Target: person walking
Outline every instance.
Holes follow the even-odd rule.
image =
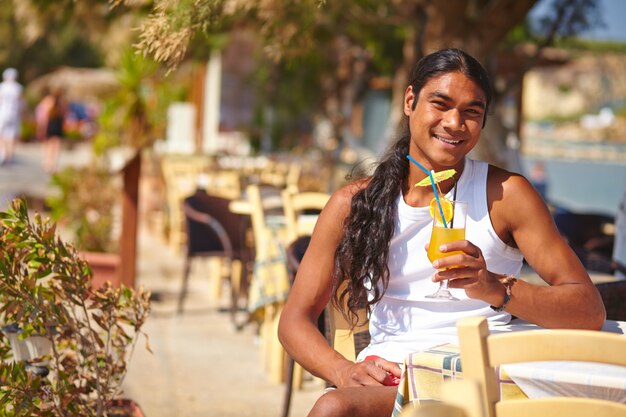
[[[38,124],[38,134],[43,141],[43,168],[47,173],[52,174],[56,172],[58,166],[58,162],[62,141],[65,136],[64,125],[67,112],[67,105],[63,94],[61,90],[57,90],[51,94],[46,96],[41,100],[36,109]]]
[[[6,68],[3,73],[3,80],[0,84],[0,164],[12,162],[14,153],[15,143],[19,137],[21,128],[21,119],[23,107],[22,93],[23,89],[22,85],[17,82],[18,72],[15,68]]]

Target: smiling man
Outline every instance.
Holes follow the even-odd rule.
[[[312,373],[334,384],[338,388],[321,396],[308,416],[391,416],[396,388],[389,385],[390,375],[401,376],[400,365],[408,354],[444,343],[458,343],[455,326],[458,319],[469,316],[486,316],[492,326],[509,323],[512,315],[544,327],[599,329],[604,321],[605,312],[598,293],[577,257],[560,236],[542,199],[524,177],[467,157],[478,141],[486,119],[491,98],[491,88],[485,69],[472,57],[459,49],[444,49],[420,59],[406,90],[403,107],[406,117],[398,140],[379,164],[372,177],[360,179],[335,192],[320,216],[280,321],[279,338],[291,356]],[[407,154],[428,171],[456,170],[455,176],[438,184],[443,197],[469,202],[465,239],[444,244],[439,249],[443,252],[460,252],[431,263],[425,254],[432,223],[429,206],[434,194],[433,187],[414,187],[428,174],[407,160]],[[338,297],[349,297],[349,315],[364,307],[368,309],[371,342],[353,363],[331,349],[317,329],[317,319],[331,299],[341,306],[335,290],[345,282],[347,290]],[[517,279],[524,257],[548,285],[536,286]],[[427,298],[446,279],[457,301],[444,301]]]

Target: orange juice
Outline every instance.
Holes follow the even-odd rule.
[[[439,247],[443,244],[458,240],[465,240],[465,228],[446,228],[441,225],[435,225],[432,230],[432,233],[427,254],[429,260],[432,262],[440,258],[462,253],[461,251],[456,251],[443,253],[439,251]]]

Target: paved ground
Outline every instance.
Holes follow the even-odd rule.
[[[138,284],[143,284],[154,292],[159,300],[154,302],[152,315],[145,329],[150,338],[151,354],[140,346],[133,359],[125,387],[127,395],[139,402],[148,417],[173,416],[197,417],[206,416],[280,416],[284,394],[284,386],[269,383],[267,376],[259,362],[259,352],[254,328],[250,325],[239,332],[235,331],[227,313],[219,313],[219,307],[227,305],[226,301],[219,302],[207,274],[211,265],[200,261],[196,264],[190,283],[191,292],[183,316],[175,315],[175,300],[178,292],[182,266],[181,259],[151,235],[143,232],[140,241],[141,253]],[[321,392],[322,386],[318,380],[309,379],[305,384],[303,390],[294,392],[291,417],[305,416]]]
[[[182,270],[182,257],[169,248],[142,223],[140,227],[138,270],[137,283],[150,289],[155,295],[152,314],[144,329],[148,335],[152,354],[146,351],[142,341],[135,352],[124,386],[125,394],[139,402],[147,417],[207,417],[211,416],[236,417],[280,417],[284,395],[284,386],[270,383],[259,361],[259,350],[254,329],[251,325],[239,332],[235,331],[227,314],[218,311],[223,304],[215,294],[208,275],[211,268],[207,263],[197,263],[190,279],[190,292],[185,315],[175,315],[175,302],[179,287]],[[36,144],[23,144],[17,148],[15,160],[12,164],[0,166],[0,208],[4,209],[8,201],[18,195],[27,195],[34,205],[52,191],[48,185],[49,177],[40,166],[41,152]],[[319,380],[308,378],[302,390],[294,392],[290,417],[305,416],[321,392],[323,386]],[[88,148],[82,146],[71,150],[63,150],[59,165],[88,163],[89,157]]]

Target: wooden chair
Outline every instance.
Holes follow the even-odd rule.
[[[315,216],[309,218],[302,216],[305,214],[319,214],[330,198],[329,194],[317,192],[298,192],[291,189],[284,189],[281,194],[282,195],[286,229],[287,234],[286,238],[288,242],[294,242],[298,237],[303,236],[312,235],[313,229],[315,225]]]
[[[279,190],[273,187],[261,187],[254,184],[246,186],[246,193],[250,206],[250,215],[255,247],[255,281],[251,285],[250,292],[262,286],[276,294],[284,292],[285,296],[289,288],[286,265],[286,260],[282,258],[285,245],[283,202]],[[271,381],[277,383],[283,382],[284,374],[285,352],[277,337],[278,322],[285,300],[264,300],[261,309],[262,320],[260,325],[261,341],[261,359],[270,375]],[[255,295],[250,294],[253,305]]]
[[[537,330],[517,332],[509,334],[489,335],[487,320],[483,317],[471,317],[460,320],[457,324],[464,378],[477,381],[480,385],[487,417],[558,416],[578,417],[589,416],[618,417],[626,415],[626,404],[590,398],[555,397],[547,398],[500,401],[499,396],[497,376],[494,368],[504,364],[537,361],[553,361],[564,360],[594,362],[626,366],[626,336],[604,332],[577,330]]]
[[[366,309],[363,309],[358,312],[358,323],[354,329],[351,324],[339,309],[338,309],[330,302],[326,309],[326,314],[328,315],[329,333],[329,340],[334,349],[340,353],[348,360],[355,361],[358,354],[370,343],[369,325]],[[338,291],[342,290],[344,286],[341,286]]]
[[[201,173],[206,172],[211,167],[212,163],[211,159],[205,156],[193,156],[172,155],[163,157],[161,165],[165,185],[168,214],[168,244],[179,254],[185,242],[184,224],[185,225],[182,209],[182,203],[185,198],[194,192],[197,186],[198,177]]]
[[[215,170],[205,174],[207,184],[206,185],[206,189],[210,194],[231,200],[235,200],[241,198],[241,176],[239,172],[234,170]]]
[[[291,403],[292,394],[294,387],[300,388],[302,380],[302,369],[294,360],[291,356],[287,355],[287,363],[285,373],[285,394],[283,403],[283,407],[281,417],[288,417]],[[288,246],[286,251],[287,263],[287,268],[290,280],[293,283],[298,268],[310,241],[310,236],[302,236],[295,240]],[[323,333],[324,331],[324,316],[318,320],[318,326]]]
[[[443,403],[429,403],[418,407],[404,410],[400,413],[399,417],[469,417],[463,408],[451,404]]]
[[[485,417],[484,408],[479,384],[475,381],[471,380],[450,380],[445,382],[442,388],[442,402],[430,402],[414,407],[407,404],[398,417]]]
[[[315,224],[315,216],[313,219],[304,217],[305,214],[318,214],[324,208],[331,196],[322,192],[298,192],[292,189],[284,189],[282,195],[287,237],[287,241],[294,242],[300,237],[312,235]],[[353,330],[340,311],[330,304],[325,314],[329,325],[329,332],[327,336],[331,345],[348,359],[355,360],[356,356],[369,342],[369,334],[365,310],[361,312],[359,322],[364,324]]]
[[[348,322],[335,307],[329,304],[322,315],[318,320],[318,328],[326,337],[329,344],[336,350],[348,359],[354,361],[359,352],[369,344],[370,337],[364,309],[358,317],[363,324],[352,330]],[[281,417],[288,417],[291,399],[294,384],[300,385],[302,378],[302,368],[288,355],[287,362],[285,384],[285,395]],[[294,280],[298,268],[310,241],[310,235],[300,236],[289,245],[286,252],[289,275]]]

